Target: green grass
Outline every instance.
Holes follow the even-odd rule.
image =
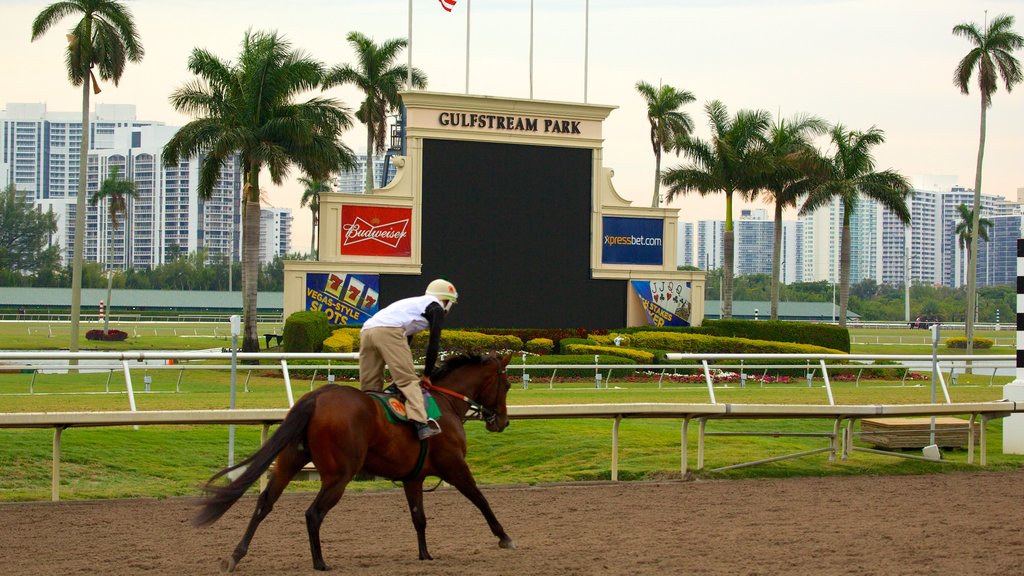
[[[68,499],[194,495],[209,476],[227,464],[227,426],[152,426],[133,428],[73,428],[62,432],[61,498]],[[481,484],[529,484],[610,479],[612,421],[599,419],[514,421],[505,434],[489,434],[478,421],[467,423],[470,465]],[[718,473],[708,471],[713,468],[827,446],[824,438],[760,437],[710,437],[706,445],[705,470],[696,472],[700,478],[732,478],[941,472],[968,468],[965,451],[945,451],[943,456],[954,464],[926,463],[856,452],[849,460],[828,463],[826,454]],[[0,412],[128,410],[123,374],[108,374],[44,375],[0,374]],[[594,389],[591,382],[557,383],[549,390],[547,379],[535,379],[528,391],[514,384],[509,396],[509,404],[664,402],[703,403],[709,400],[705,385],[628,382],[614,376],[607,389]],[[626,419],[620,426],[619,479],[631,480],[679,477],[680,419]],[[0,501],[49,499],[52,430],[0,430]],[[149,370],[153,382],[150,393],[142,392],[142,371],[132,371],[139,410],[227,408],[230,402],[228,371],[173,369]],[[930,401],[931,385],[929,381],[887,382],[832,382],[835,399],[838,404],[920,403]],[[809,389],[804,382],[715,388],[717,400],[724,403],[828,403],[820,378]],[[283,408],[288,404],[280,373],[261,367],[252,371],[245,393],[245,370],[239,374],[238,408]],[[820,420],[710,421],[707,431],[831,432],[832,421]],[[1001,399],[1006,378],[961,375],[949,391],[955,403]],[[1001,455],[1002,423],[997,420],[988,423],[989,468],[999,470],[1024,468],[1024,456]],[[259,426],[238,426],[236,434],[236,460],[258,448]],[[310,389],[310,377],[292,376],[295,397]],[[376,490],[393,485],[387,482],[355,482],[352,490]],[[696,423],[690,427],[690,468],[696,464]],[[317,490],[317,483],[295,483],[289,490]],[[200,339],[177,337],[191,348]],[[153,348],[167,348],[167,336],[155,337],[164,341]],[[323,372],[314,385],[323,385]]]

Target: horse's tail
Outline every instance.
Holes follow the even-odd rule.
[[[286,416],[283,422],[260,449],[249,457],[234,465],[226,468],[212,476],[203,488],[207,496],[200,511],[193,520],[193,525],[197,527],[208,526],[220,518],[266,471],[280,452],[292,442],[304,436],[314,411],[317,394],[307,394],[296,403]],[[231,472],[243,468],[243,472],[227,485],[218,486],[213,483]]]

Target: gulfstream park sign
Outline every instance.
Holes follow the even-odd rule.
[[[581,121],[549,118],[478,113],[440,112],[438,116],[438,124],[445,127],[462,128],[472,128],[486,130],[581,135]]]

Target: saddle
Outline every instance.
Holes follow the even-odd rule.
[[[382,391],[369,391],[365,393],[382,405],[390,422],[399,423],[409,421],[405,405],[405,398],[397,386],[393,384]],[[421,388],[423,394],[426,411],[428,418],[436,419],[441,417],[441,412],[435,399],[430,392]]]

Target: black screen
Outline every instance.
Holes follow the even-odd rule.
[[[590,278],[592,149],[534,146],[446,140],[425,140],[423,145],[422,276],[380,275],[382,304],[422,293],[430,279],[448,278],[458,289],[461,299],[445,322],[448,327],[611,328],[625,326],[626,289],[624,280],[594,280]]]

